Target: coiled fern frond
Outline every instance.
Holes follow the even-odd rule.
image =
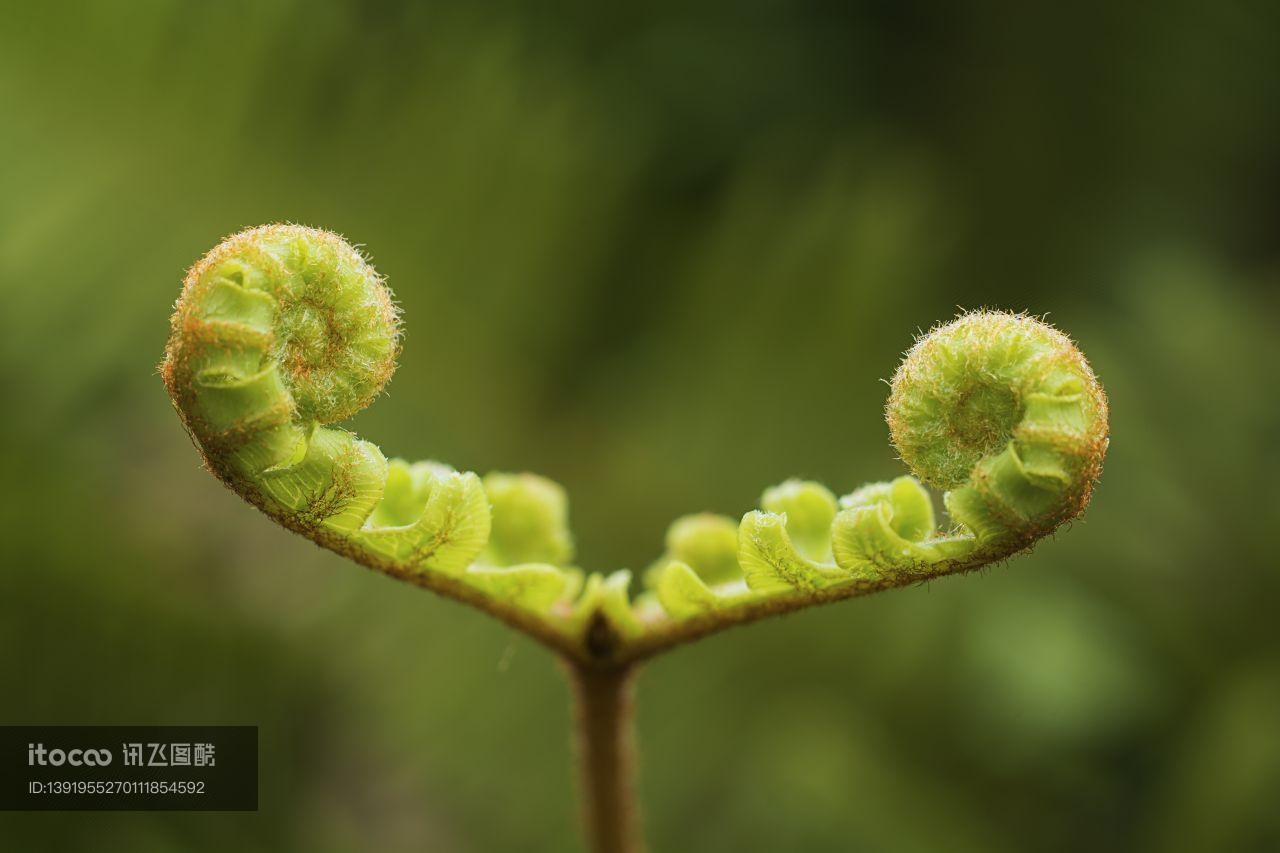
[[[988,311],[966,314],[918,339],[894,377],[886,413],[895,445],[915,475],[865,485],[840,498],[818,483],[792,480],[764,491],[760,508],[739,520],[707,514],[681,518],[668,531],[665,553],[646,570],[636,596],[631,572],[587,573],[574,567],[565,493],[557,484],[532,474],[462,473],[440,463],[387,459],[378,447],[335,425],[373,401],[391,376],[399,346],[400,317],[384,282],[356,249],[335,234],[294,225],[268,225],[229,237],[189,270],[174,316],[162,374],[175,406],[213,475],[280,524],[351,560],[483,609],[581,665],[622,666],[720,629],[775,614],[986,566],[1023,550],[1085,510],[1109,442],[1106,397],[1084,357],[1065,335],[1030,316]],[[924,482],[941,489],[950,524],[940,530]]]

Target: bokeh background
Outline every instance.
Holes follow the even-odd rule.
[[[1280,574],[1277,569],[1280,157],[1280,5],[1269,3],[768,2],[532,3],[181,2],[7,3],[0,17],[0,722],[252,723],[261,726],[261,810],[255,814],[0,814],[0,849],[18,851],[569,851],[578,849],[564,683],[543,651],[469,610],[349,565],[272,525],[204,474],[155,374],[184,269],[228,232],[274,219],[328,226],[365,245],[404,306],[408,339],[390,391],[353,424],[391,454],[436,457],[468,470],[536,470],[568,486],[582,566],[642,568],[659,553],[666,523],[687,511],[746,512],[767,485],[798,474],[843,490],[900,473],[881,416],[886,379],[914,334],[964,307],[999,306],[1044,314],[1076,337],[1111,392],[1114,444],[1087,518],[1012,565],[812,612],[721,636],[657,662],[642,675],[639,716],[646,823],[654,851],[1259,851],[1280,849]]]

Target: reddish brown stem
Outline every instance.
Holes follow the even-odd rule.
[[[596,668],[571,662],[568,666],[574,694],[575,710],[575,748],[588,848],[593,853],[639,853],[643,849],[635,788],[636,759],[634,737],[633,704],[634,666]]]

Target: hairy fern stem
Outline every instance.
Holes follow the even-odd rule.
[[[643,849],[637,794],[637,759],[634,718],[634,690],[637,671],[633,665],[595,667],[571,663],[567,665],[574,701],[574,747],[586,839],[592,853],[639,853]]]

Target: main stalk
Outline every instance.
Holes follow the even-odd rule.
[[[574,696],[575,749],[588,848],[593,853],[639,853],[643,848],[635,790],[636,762],[633,711],[634,666],[628,665],[599,667],[574,663],[568,665]]]

